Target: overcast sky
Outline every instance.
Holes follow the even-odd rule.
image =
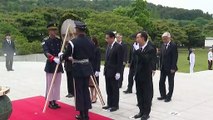
[[[213,14],[213,0],[147,0],[147,2],[149,2],[153,3],[157,5],[159,4],[164,6],[175,7],[179,8],[192,9],[200,9],[204,11],[205,12],[210,12],[208,13]]]

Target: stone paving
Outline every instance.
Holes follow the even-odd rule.
[[[152,109],[149,120],[213,120],[213,71],[207,71],[199,72],[191,74],[185,73],[177,73],[175,79],[175,87],[173,97],[171,102],[167,103],[162,101],[158,101],[157,98],[159,95],[158,85],[159,79],[159,72],[158,70],[153,80],[154,86],[154,95],[153,100]],[[5,67],[5,62],[0,62],[0,86],[9,86],[11,91],[8,95],[11,100],[15,100],[23,98],[31,97],[40,95],[44,96],[45,88],[45,81],[44,62],[14,62],[14,71],[8,72]],[[110,113],[101,109],[101,105],[99,101],[93,105],[93,109],[89,111],[91,111],[111,118],[117,120],[129,120],[131,115],[132,116],[138,113],[138,109],[136,105],[136,99],[135,88],[132,94],[124,94],[123,92],[126,88],[127,84],[128,68],[125,68],[124,82],[123,86],[120,90],[120,108],[118,111]],[[74,102],[73,98],[66,98],[65,96],[67,93],[66,80],[66,76],[64,73],[63,75],[61,87],[61,101],[74,106]],[[105,102],[106,102],[105,82],[103,74],[103,67],[101,67],[100,80],[100,88],[102,92]]]

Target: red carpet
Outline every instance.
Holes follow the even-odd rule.
[[[56,110],[54,110],[47,108],[46,113],[42,113],[43,108],[45,100],[44,97],[40,96],[35,97],[29,98],[14,101],[12,102],[13,110],[12,114],[9,120],[75,120],[75,115],[79,113],[75,110],[75,107],[59,102],[58,103],[60,104],[61,108]],[[90,119],[91,120],[113,120],[111,119],[91,112],[89,113]]]

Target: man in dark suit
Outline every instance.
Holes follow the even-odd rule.
[[[92,37],[92,40],[95,46],[95,53],[93,61],[91,62],[92,64],[94,75],[93,75],[95,78],[97,82],[97,85],[99,85],[99,77],[101,62],[101,48],[100,50],[98,39],[96,37]],[[95,90],[95,86],[93,84],[89,84],[90,86],[91,95],[92,103],[96,103],[97,99],[97,91]]]
[[[140,32],[138,32],[136,39],[139,44],[140,48],[134,48],[136,49],[135,53],[137,57],[136,70],[135,78],[136,82],[136,92],[138,103],[138,105],[140,112],[134,116],[134,118],[138,118],[141,117],[141,120],[147,120],[149,117],[149,113],[150,115],[152,101],[153,95],[153,84],[152,79],[153,67],[155,63],[155,50],[148,42],[148,35],[146,32],[142,31]]]
[[[3,41],[2,46],[4,54],[4,55],[6,58],[6,67],[7,71],[15,71],[12,69],[13,61],[13,56],[16,55],[15,50],[15,45],[13,41],[12,42],[11,37],[9,33],[6,34],[6,39]]]
[[[123,59],[122,50],[122,46],[115,41],[115,34],[112,32],[107,32],[105,38],[108,44],[106,52],[105,61],[104,73],[106,81],[107,100],[107,106],[103,107],[103,109],[106,109],[110,111],[111,112],[115,111],[119,109],[119,89],[118,82],[120,78],[122,67]]]
[[[160,55],[160,60],[161,70],[159,86],[160,94],[162,96],[158,97],[158,100],[164,100],[166,102],[170,102],[172,97],[174,86],[174,79],[175,73],[178,69],[177,66],[178,54],[177,47],[175,43],[171,41],[171,36],[169,32],[165,32],[162,36],[163,43],[161,49],[162,51]],[[165,81],[167,76],[168,76],[169,90],[168,94],[166,94],[166,90]]]
[[[64,67],[66,71],[67,79],[67,85],[68,95],[67,93],[66,97],[70,98],[74,96],[74,89],[73,80],[72,65],[72,57],[70,56],[66,58],[65,57]],[[67,47],[66,48],[67,50]]]
[[[76,119],[81,120],[89,120],[88,110],[92,108],[91,103],[90,95],[89,90],[89,82],[90,76],[94,74],[93,71],[91,61],[93,61],[94,57],[95,46],[92,42],[89,37],[87,37],[85,32],[87,29],[86,25],[82,22],[78,21],[75,21],[76,29],[76,38],[72,39],[69,43],[68,47],[65,52],[64,54],[60,52],[58,56],[62,59],[64,59],[68,57],[68,56],[72,56],[73,58],[72,70],[75,83],[75,87],[76,97],[75,95],[76,103],[76,110],[80,112],[80,115],[76,115]]]
[[[132,39],[135,41],[132,45],[130,49],[128,64],[129,68],[128,81],[127,89],[124,91],[122,91],[126,94],[132,93],[132,89],[134,82],[133,78],[135,74],[135,69],[134,65],[135,67],[135,61],[136,63],[135,59],[136,59],[134,52],[137,50],[135,50],[135,46],[137,46],[139,49],[139,45],[136,41],[136,34],[135,34],[131,36],[131,40]]]
[[[128,52],[128,48],[126,43],[124,42],[123,41],[123,36],[119,33],[116,34],[117,41],[122,47],[123,60],[123,64],[121,72],[121,76],[119,80],[119,88],[123,87],[122,86],[123,81],[123,77],[124,69],[127,63]]]
[[[153,47],[154,49],[154,54],[155,52],[154,59],[152,69],[152,73],[154,77],[156,70],[157,56],[157,50],[155,45],[149,40],[147,40],[147,44]]]

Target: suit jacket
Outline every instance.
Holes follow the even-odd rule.
[[[93,61],[90,63],[92,63],[93,71],[95,72],[96,71],[100,71],[101,57],[101,52],[99,47],[96,47],[95,49],[95,53]]]
[[[15,45],[13,41],[11,39],[11,44],[8,43],[7,40],[4,40],[2,44],[2,47],[4,54],[8,54],[6,55],[11,56],[12,55],[13,56],[15,52]]]
[[[134,46],[133,48],[134,43],[133,43],[130,49],[129,56],[128,64],[129,63],[130,64],[130,68],[134,68],[135,63],[136,61],[136,57],[134,53],[135,51]]]
[[[125,63],[127,63],[128,59],[128,47],[126,43],[124,42],[121,43],[122,47],[123,59],[124,64]]]
[[[154,50],[155,53],[154,58],[152,69],[152,70],[156,70],[157,56],[157,50],[155,45],[149,40],[148,43],[148,45],[152,46]]]
[[[65,58],[64,67],[67,72],[72,72],[72,61],[70,59],[69,61],[69,57],[71,57],[72,56],[68,56]],[[65,51],[68,49],[69,42],[66,42]]]
[[[168,70],[168,71],[172,70],[176,70],[176,71],[178,70],[177,65],[178,53],[176,44],[174,42],[170,42],[170,43],[167,48],[166,50],[164,43],[161,48],[160,60],[161,70]]]
[[[104,75],[108,77],[114,77],[116,73],[121,73],[123,60],[123,55],[121,54],[122,52],[122,46],[116,42],[115,42],[110,51],[108,56],[106,56],[105,60]]]
[[[134,54],[136,54],[138,61],[137,59],[136,70],[136,80],[140,80],[144,82],[149,81],[153,80],[152,79],[152,76],[153,64],[155,64],[155,58],[154,60],[155,56],[155,51],[153,47],[151,45],[147,44],[147,45],[142,52],[141,49],[137,50]]]

